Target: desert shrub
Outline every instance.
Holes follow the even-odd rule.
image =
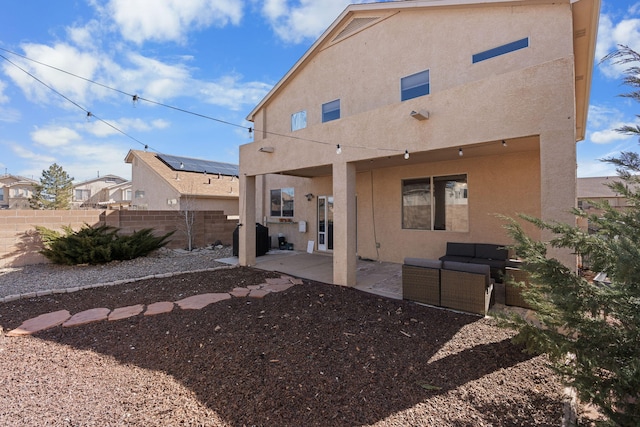
[[[79,230],[74,232],[70,227],[63,227],[64,234],[40,226],[36,227],[45,247],[40,252],[53,263],[66,265],[89,264],[95,265],[117,260],[128,260],[143,256],[167,244],[172,232],[157,237],[153,235],[152,229],[144,229],[137,231],[130,235],[118,235],[119,229],[105,225],[93,227],[86,224]]]

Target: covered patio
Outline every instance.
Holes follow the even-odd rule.
[[[284,273],[297,277],[325,283],[333,283],[333,258],[331,254],[310,253],[295,251],[272,249],[263,256],[256,257],[256,263],[254,267],[259,269]],[[363,259],[358,259],[356,265],[356,282],[355,289],[395,299],[402,299],[402,281],[401,264],[388,262],[381,262]],[[238,257],[217,260],[234,265],[238,265]]]

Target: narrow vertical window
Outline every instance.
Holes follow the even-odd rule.
[[[433,181],[434,213],[434,230],[461,231],[468,231],[468,194],[467,179],[466,175],[434,177]]]
[[[431,191],[430,178],[403,180],[402,187],[402,229],[408,229],[431,230]]]
[[[401,78],[401,101],[403,101],[425,95],[430,94],[430,84],[429,69],[421,72]]]
[[[322,122],[326,122],[338,119],[340,118],[340,100],[339,99],[326,103],[322,105]]]

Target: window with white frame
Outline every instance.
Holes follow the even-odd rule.
[[[294,114],[291,115],[291,131],[294,131],[306,128],[307,124],[307,114],[305,110],[294,113]]]
[[[429,70],[426,70],[401,78],[401,101],[403,101],[430,94],[430,75]]]
[[[294,188],[284,188],[280,189],[275,189],[270,191],[270,215],[274,217],[293,217],[294,213]]]
[[[132,198],[132,190],[130,189],[125,189],[127,190],[123,190],[123,200],[128,201],[130,201]]]
[[[326,122],[339,119],[340,117],[340,99],[339,99],[326,103],[322,105],[322,123]]]
[[[467,175],[460,175],[441,176],[402,180],[402,229],[460,231],[468,231],[468,194]]]

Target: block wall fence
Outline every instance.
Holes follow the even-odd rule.
[[[92,226],[105,224],[120,229],[122,234],[128,234],[144,228],[152,228],[157,236],[175,231],[166,247],[171,248],[187,248],[187,241],[185,221],[180,211],[138,211],[116,210],[61,210],[57,211],[35,210],[0,210],[0,268],[21,266],[49,262],[38,251],[43,247],[34,226],[41,226],[60,231],[63,226],[71,226],[75,231],[85,224]],[[219,240],[225,245],[232,245],[233,232],[238,223],[238,219],[229,220],[223,211],[194,211],[193,232],[193,248],[204,247]]]

